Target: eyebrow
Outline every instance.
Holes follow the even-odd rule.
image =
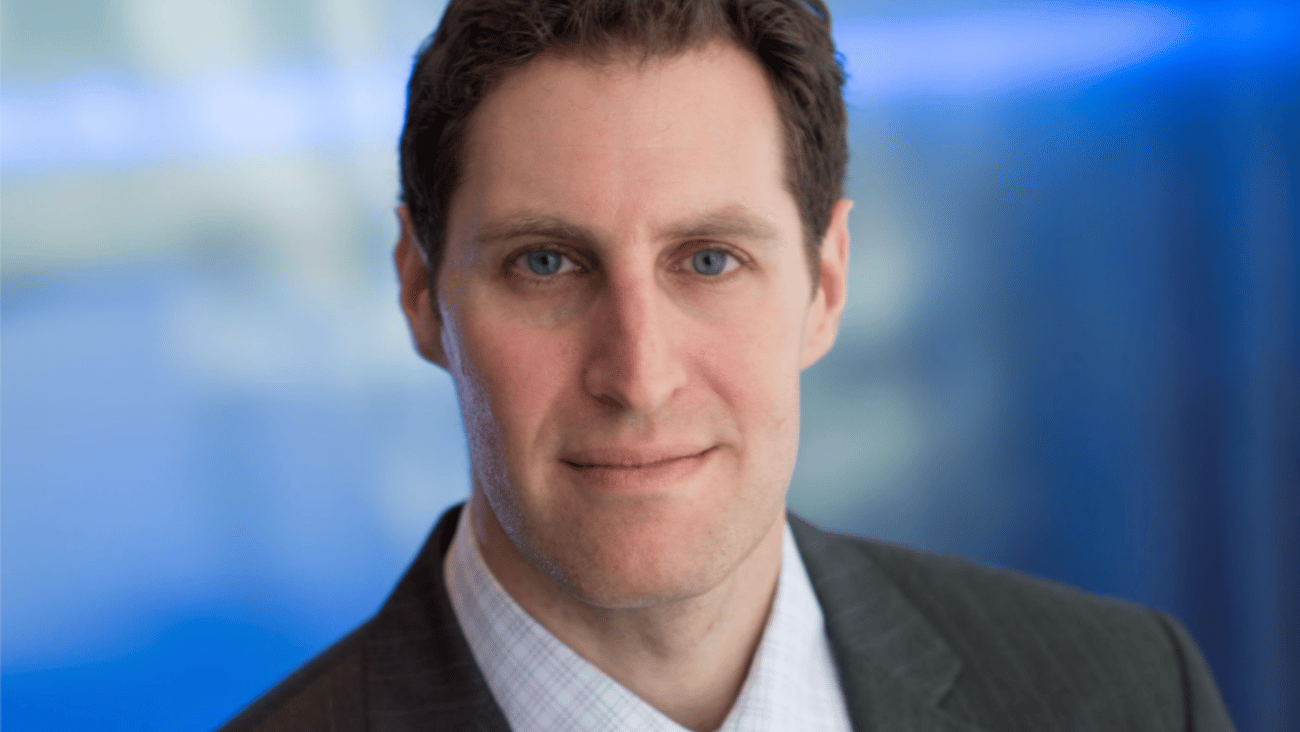
[[[474,238],[481,247],[501,243],[520,238],[531,237],[557,239],[592,246],[598,238],[593,231],[588,228],[555,216],[528,213],[509,216],[486,223]]]
[[[667,228],[661,234],[661,238],[681,240],[685,239],[718,237],[727,238],[736,237],[764,242],[780,240],[780,233],[777,227],[764,217],[742,205],[732,204],[704,214],[698,217]]]
[[[671,225],[658,232],[655,238],[663,240],[681,240],[718,237],[725,238],[739,237],[763,243],[773,242],[780,239],[780,230],[764,217],[742,205],[732,204]],[[593,248],[600,238],[592,229],[556,216],[544,214],[525,213],[503,217],[485,224],[474,238],[480,246],[488,246],[526,237],[555,239]]]

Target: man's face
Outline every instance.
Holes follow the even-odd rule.
[[[812,292],[796,203],[785,187],[780,123],[764,73],[745,53],[720,43],[667,61],[590,63],[548,55],[509,74],[483,101],[470,120],[461,182],[452,200],[434,317],[428,289],[403,273],[404,301],[420,350],[446,367],[455,380],[469,442],[474,491],[485,498],[509,543],[530,565],[585,602],[604,607],[638,606],[695,596],[719,584],[783,517],[785,492],[795,464],[799,424],[799,373],[829,349],[843,301],[847,201],[836,207],[817,293]]]

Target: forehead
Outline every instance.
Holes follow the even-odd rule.
[[[506,215],[520,212],[569,215],[586,212],[611,224],[616,217],[648,219],[673,215],[685,208],[712,209],[740,205],[783,218],[794,205],[784,186],[779,117],[765,73],[749,54],[729,44],[716,43],[672,57],[645,61],[627,55],[596,63],[573,57],[545,55],[510,73],[488,94],[468,122],[462,180],[452,203],[452,216],[468,205],[482,215]]]
[[[545,54],[506,74],[475,110],[471,127],[482,130],[496,124],[530,122],[533,128],[545,128],[555,122],[569,122],[584,118],[590,123],[603,116],[602,132],[613,132],[616,125],[639,122],[623,129],[650,144],[667,140],[688,128],[674,128],[672,115],[693,109],[707,109],[717,117],[718,127],[750,122],[776,124],[776,113],[765,72],[750,55],[732,44],[718,41],[668,57],[644,57],[633,51],[611,53],[596,60],[576,55]],[[610,112],[615,109],[628,114],[627,118]],[[545,130],[553,134],[563,132],[554,128]]]

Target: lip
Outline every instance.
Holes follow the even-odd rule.
[[[699,451],[629,452],[625,451],[589,452],[563,459],[560,462],[584,484],[607,492],[636,492],[669,488],[689,478],[704,467],[714,452],[714,447]]]
[[[604,469],[627,470],[652,469],[675,461],[701,457],[713,449],[712,447],[703,449],[695,448],[687,448],[648,450],[635,450],[601,449],[580,451],[560,459],[565,463],[576,469]]]

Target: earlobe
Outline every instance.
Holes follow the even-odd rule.
[[[399,223],[399,238],[393,253],[394,261],[399,281],[399,301],[409,327],[415,347],[423,358],[446,369],[448,366],[441,340],[441,323],[436,307],[431,270],[410,220],[409,214],[405,206],[399,206],[396,211]]]
[[[850,199],[840,199],[833,206],[829,225],[821,243],[818,286],[809,309],[805,332],[805,339],[800,369],[808,368],[828,352],[835,340],[846,300],[849,243],[848,216],[854,204]]]

